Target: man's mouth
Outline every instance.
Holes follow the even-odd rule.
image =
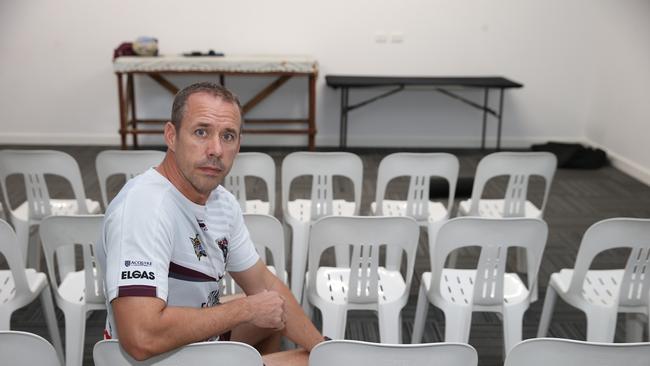
[[[201,171],[209,175],[217,175],[221,173],[222,169],[212,166],[203,166],[198,168]]]

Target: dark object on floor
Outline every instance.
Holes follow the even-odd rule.
[[[598,169],[608,164],[608,160],[605,151],[597,148],[586,147],[577,143],[569,143],[550,142],[543,144],[536,144],[531,146],[531,150],[536,151],[544,151],[554,153],[558,160],[558,168],[581,169]]]
[[[441,178],[431,178],[430,183],[430,187],[429,198],[447,198],[449,194],[449,184],[445,179]],[[473,177],[459,177],[457,181],[455,196],[456,199],[461,198],[470,198],[474,181]]]

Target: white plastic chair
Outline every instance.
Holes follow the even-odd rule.
[[[98,262],[95,257],[94,244],[100,236],[103,219],[103,215],[81,215],[77,216],[52,216],[45,218],[41,224],[40,232],[47,263],[49,277],[51,281],[57,306],[63,311],[65,318],[65,356],[67,366],[81,366],[83,356],[86,318],[87,313],[92,311],[106,309],[103,278]],[[79,271],[67,268],[55,267],[54,256],[67,255],[68,251],[61,251],[67,247],[74,250],[74,245],[80,245],[83,258],[83,269]]]
[[[263,359],[256,349],[247,344],[237,342],[223,341],[194,343],[148,359],[144,361],[136,361],[120,347],[118,340],[104,340],[95,344],[93,352],[94,366],[129,366],[133,365],[150,366],[208,365],[221,366],[263,366]]]
[[[274,160],[268,154],[256,152],[244,152],[237,155],[231,170],[224,180],[223,185],[229,191],[237,198],[243,212],[248,213],[274,215],[275,211],[276,171]],[[254,199],[247,198],[245,178],[249,176],[255,177],[260,179],[265,183],[266,187],[268,200]]]
[[[269,270],[278,277],[286,284],[287,279],[286,262],[284,250],[284,228],[280,221],[273,216],[261,214],[244,214],[244,222],[249,232],[251,240],[254,244],[263,262],[268,263],[272,262],[274,264],[267,266]],[[226,295],[238,293],[242,292],[228,273],[223,279],[223,290],[222,294]],[[269,261],[269,251],[271,261]]]
[[[39,295],[49,333],[58,353],[59,360],[63,361],[63,350],[49,284],[46,275],[33,269],[26,269],[19,249],[14,231],[6,221],[0,220],[0,254],[3,254],[9,266],[8,270],[0,270],[0,330],[9,330],[11,317],[14,311],[25,306],[35,300]],[[5,355],[0,351],[0,357]]]
[[[420,226],[426,228],[429,236],[435,236],[438,229],[443,222],[449,219],[453,206],[459,167],[458,159],[454,155],[446,153],[394,153],[383,158],[379,165],[375,201],[371,203],[371,211],[374,216],[405,216],[414,217]],[[429,187],[431,177],[443,178],[449,184],[449,192],[447,204],[430,201],[429,196],[430,192]],[[393,179],[404,176],[409,177],[409,185],[405,200],[384,199],[389,184]]]
[[[14,366],[61,366],[60,360],[53,346],[43,338],[35,334],[18,331],[0,331],[0,355],[3,365]]]
[[[588,342],[564,339],[546,338],[535,338],[526,340],[516,345],[507,356],[504,366],[593,366],[604,365],[647,366],[650,362],[650,343],[635,343],[621,344]]]
[[[79,166],[73,157],[63,152],[50,150],[1,150],[0,155],[0,177],[4,199],[8,207],[10,220],[15,229],[19,244],[28,267],[38,268],[38,247],[31,247],[28,255],[29,230],[32,225],[39,225],[42,219],[51,215],[64,215],[98,213],[100,209],[99,203],[86,198]],[[70,183],[75,199],[51,199],[44,177],[47,174],[61,176]],[[15,174],[22,174],[24,178],[27,200],[14,208],[10,208],[9,194],[7,187],[7,177]]]
[[[416,365],[459,366],[476,366],[478,361],[477,351],[469,344],[453,343],[435,343],[412,345],[390,344],[382,344],[351,340],[332,340],[317,344],[310,353],[309,360],[309,366],[348,366],[371,365],[375,366]]]
[[[363,174],[363,164],[359,156],[346,152],[295,152],[286,156],[282,163],[282,197],[284,218],[291,228],[292,232],[291,253],[291,289],[296,299],[301,299],[302,295],[307,258],[309,231],[311,224],[321,217],[333,215],[340,216],[350,216],[359,215]],[[300,176],[312,176],[310,199],[300,199],[290,200],[290,188],[293,181]],[[354,202],[347,201],[342,199],[335,199],[333,179],[336,176],[348,178],[353,183],[354,197]],[[336,251],[337,263],[346,264],[350,254]]]
[[[419,235],[419,228],[415,220],[409,217],[350,217],[328,216],[320,219],[314,223],[311,229],[309,244],[309,269],[305,293],[310,304],[320,309],[322,314],[323,333],[335,339],[344,338],[348,310],[375,310],[378,315],[381,343],[401,343],[401,311],[408,301]],[[348,252],[351,246],[351,264],[347,267],[319,267],[322,253],[330,247],[341,247]],[[390,248],[399,248],[406,256],[406,264],[404,276],[399,267],[379,266],[380,247],[385,247],[388,254]],[[402,263],[399,260],[395,261],[387,258],[385,263]]]
[[[445,313],[445,342],[468,342],[471,324],[472,311],[501,313],[503,318],[504,344],[506,353],[522,339],[522,326],[523,316],[530,304],[532,295],[530,289],[534,288],[547,236],[547,225],[540,219],[517,218],[497,219],[468,217],[452,219],[442,225],[436,238],[430,241],[430,257],[432,272],[425,272],[422,276],[415,316],[412,342],[416,343],[421,340],[427,314],[429,301]],[[444,268],[445,259],[452,251],[465,246],[479,246],[481,250],[476,269],[462,269]],[[516,273],[505,273],[507,250],[511,247],[522,247],[527,249],[527,286]]]
[[[650,313],[650,280],[648,273],[650,266],[650,219],[614,218],[597,222],[585,232],[578,252],[574,269],[564,269],[552,274],[548,285],[537,337],[544,337],[547,333],[554,306],[558,295],[566,302],[584,312],[587,319],[587,341],[598,342],[613,342],[617,317],[617,313],[640,313],[646,316]],[[593,260],[599,253],[612,248],[631,248],[625,268],[621,269],[591,270],[589,268]]]
[[[114,175],[124,175],[127,181],[132,178],[161,163],[165,156],[165,152],[154,150],[104,150],[97,155],[96,160],[96,168],[104,209],[107,207],[109,202],[106,183],[108,178]]]
[[[483,157],[478,165],[472,190],[471,199],[460,202],[458,208],[458,216],[475,216],[495,218],[511,217],[542,218],[547,202],[551,185],[557,166],[557,159],[554,154],[547,152],[496,152]],[[482,197],[485,187],[489,180],[499,176],[508,176],[508,182],[503,199],[483,199]],[[544,180],[544,191],[543,198],[540,208],[526,198],[530,176],[541,176]],[[526,270],[524,266],[524,254],[523,250],[516,250],[517,263],[517,269],[522,272]],[[456,262],[456,253],[451,259],[451,264]],[[535,289],[535,301],[537,298],[537,289]]]
[[[382,159],[379,165],[375,201],[371,203],[371,212],[377,216],[411,216],[422,226],[426,226],[430,223],[439,222],[449,218],[451,209],[454,201],[454,197],[459,168],[459,161],[454,155],[446,153],[393,153]],[[449,185],[449,194],[447,205],[429,200],[429,185],[431,177],[437,177],[444,178]],[[409,186],[406,200],[385,199],[386,190],[390,181],[401,176],[409,176]]]

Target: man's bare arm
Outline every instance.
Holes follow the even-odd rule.
[[[295,343],[309,351],[317,344],[323,341],[323,337],[308,318],[288,287],[277,277],[270,272],[261,260],[252,267],[246,271],[230,273],[233,278],[248,296],[268,292],[273,292],[279,294],[284,300],[285,316],[286,320],[283,334]]]
[[[202,341],[216,335],[222,334],[240,324],[248,322],[262,328],[278,328],[282,327],[283,309],[283,301],[278,294],[271,292],[262,292],[254,296],[249,296],[217,306],[208,308],[170,307],[161,299],[152,297],[125,297],[117,298],[111,302],[121,345],[131,356],[138,360],[143,360],[158,354],[166,352],[193,342]]]

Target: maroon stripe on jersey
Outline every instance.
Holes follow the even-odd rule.
[[[201,272],[170,262],[169,271],[168,277],[186,281],[197,282],[204,282],[217,281],[216,279]]]
[[[136,285],[128,285],[126,286],[119,286],[118,293],[118,297],[139,296],[152,297],[156,297],[156,286]]]

